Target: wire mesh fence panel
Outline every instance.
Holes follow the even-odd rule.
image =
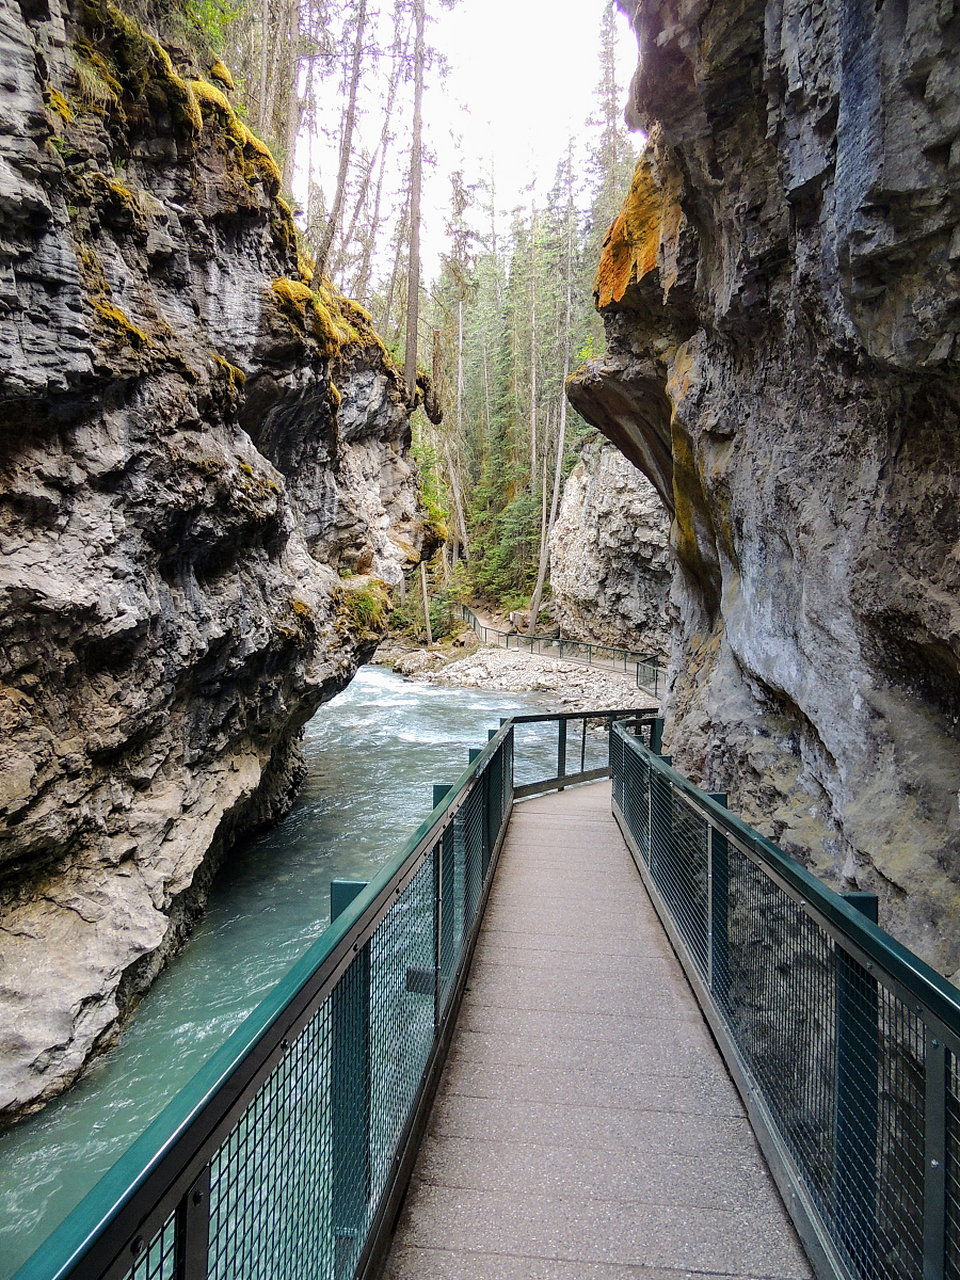
[[[514,780],[517,785],[530,784],[558,776],[558,723],[545,720],[541,722],[518,723],[514,728],[514,755],[515,769]]]
[[[462,906],[462,875],[457,875],[456,836],[455,824],[451,824],[445,831],[437,851],[439,862],[439,880],[440,900],[438,906],[440,936],[438,957],[439,961],[438,986],[438,1011],[441,1016],[445,1012],[453,995],[457,961],[460,951],[463,927]]]
[[[854,1235],[847,1251],[856,1259],[859,1252],[863,1275],[903,1280],[924,1274],[925,1029],[917,1012],[881,985],[875,998],[870,988],[871,978],[863,976],[858,997],[869,1013],[875,1006],[877,1011],[875,1039],[870,1048],[876,1055],[876,1066],[871,1058],[859,1070],[861,1082],[869,1072],[877,1071],[877,1100],[861,1092],[858,1101],[871,1119],[876,1115],[876,1228],[874,1237]],[[855,1195],[864,1176],[851,1164],[845,1180],[852,1182]]]
[[[623,779],[623,811],[641,856],[649,867],[651,850],[650,831],[650,771],[646,760],[637,753],[624,748],[622,757]]]
[[[211,1162],[208,1274],[218,1280],[286,1280],[308,1273],[332,1275],[331,1194],[334,1174],[332,1125],[327,1104],[330,1078],[332,1001],[324,1004],[265,1081]],[[355,976],[348,970],[340,984],[351,984]]]
[[[916,986],[922,962],[876,940],[849,905],[838,916],[834,894],[669,769],[669,764],[618,729],[611,748],[614,805],[695,984],[700,981],[715,1029],[750,1097],[761,1107],[761,1134],[777,1134],[770,1151],[787,1184],[802,1186],[802,1200],[791,1200],[802,1221],[812,1227],[832,1274],[864,1280],[960,1280],[960,1067],[942,1027],[960,1028],[956,997],[933,971]],[[882,964],[870,959],[869,946],[879,947]],[[862,893],[850,904],[867,911]],[[906,993],[913,987],[922,995],[915,1001]]]
[[[463,833],[464,857],[464,930],[468,931],[478,909],[482,890],[484,825],[483,800],[481,792],[478,788],[468,799],[458,815],[458,820]]]
[[[947,1056],[946,1125],[946,1165],[945,1208],[946,1228],[945,1237],[945,1280],[960,1280],[960,1058],[951,1051]]]
[[[658,866],[676,922],[702,976],[706,977],[708,970],[708,823],[680,794],[670,794],[668,810],[669,831],[658,831],[658,840],[662,842],[662,858]],[[654,821],[664,821],[664,816],[654,812]]]
[[[832,943],[776,883],[733,845],[728,850],[727,934],[728,938],[728,1002],[731,1034],[763,1090],[763,1095],[812,1195],[821,1206],[829,1207],[833,1182],[833,1134],[836,1122],[834,1041],[836,1017],[835,967]]]
[[[178,1237],[175,1213],[171,1214],[149,1242],[145,1242],[137,1260],[126,1275],[125,1280],[174,1280],[178,1273]]]
[[[397,1146],[429,1056],[434,1036],[434,993],[432,983],[423,977],[433,974],[435,950],[435,865],[432,858],[425,861],[376,930],[370,942],[371,1141],[372,1190],[375,1201],[381,1196]]]

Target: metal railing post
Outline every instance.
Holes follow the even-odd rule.
[[[876,1246],[876,1205],[879,1060],[877,983],[856,960],[838,945],[835,950],[837,971],[836,1038],[836,1165],[835,1169],[838,1233],[859,1274],[871,1274],[874,1269]],[[873,922],[877,923],[877,897],[868,893],[848,893],[843,898]]]
[[[717,1002],[725,1012],[729,1007],[729,946],[728,923],[729,883],[729,847],[726,835],[711,824],[710,830],[710,861],[708,886],[709,898],[708,920],[710,932],[708,958],[710,987]],[[726,793],[709,793],[712,800],[726,808],[728,799]]]
[[[443,986],[446,997],[446,985],[452,975],[455,943],[455,866],[454,827],[452,823],[445,830],[441,839],[439,890],[438,986]]]
[[[208,1163],[184,1196],[178,1209],[177,1226],[179,1249],[177,1272],[178,1280],[206,1280],[208,1273],[209,1235],[210,1171]]]
[[[558,757],[557,778],[563,778],[566,773],[567,724],[566,718],[561,718],[558,722]],[[562,790],[564,789],[561,785],[558,789]]]
[[[675,896],[671,891],[672,885],[669,879],[669,868],[672,852],[672,794],[669,781],[654,768],[651,769],[649,785],[651,799],[649,844],[650,852],[649,867],[655,882],[672,909],[676,907]],[[669,766],[672,762],[672,757],[661,756],[662,761]]]
[[[923,1194],[923,1280],[944,1280],[946,1258],[947,1146],[947,1050],[941,1039],[928,1026],[925,1031],[924,1078],[924,1114],[925,1124]]]
[[[371,1092],[370,1009],[370,948],[366,942],[343,975],[332,995],[332,1088],[331,1128],[332,1146],[332,1220],[335,1253],[334,1262],[335,1280],[352,1276],[356,1252],[366,1221],[370,1191],[370,1096]],[[366,882],[335,880],[331,881],[331,919],[335,919],[366,886]]]

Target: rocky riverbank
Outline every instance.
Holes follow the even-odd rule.
[[[609,709],[656,708],[655,700],[646,691],[638,689],[633,678],[620,673],[542,657],[520,650],[508,650],[482,646],[468,633],[466,639],[467,654],[462,647],[410,649],[394,640],[380,646],[372,661],[388,666],[408,678],[432,684],[509,692],[537,692],[545,695],[550,711],[576,711],[597,708]]]

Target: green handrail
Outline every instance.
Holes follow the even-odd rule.
[[[492,736],[401,849],[346,908],[18,1272],[13,1280],[200,1280],[218,1248],[242,1248],[265,1233],[255,1214],[283,1194],[279,1184],[315,1181],[313,1206],[281,1206],[290,1238],[269,1259],[272,1277],[328,1274],[332,1280],[372,1273],[405,1185],[446,1050],[512,803],[515,729],[536,722],[555,722],[565,743],[570,720],[582,719],[586,737],[587,712],[506,720]],[[554,776],[516,790],[531,793],[587,780],[610,769],[586,769],[566,770],[559,758]],[[358,1015],[366,1020],[367,1063],[336,1048]],[[249,1150],[255,1169],[235,1168],[225,1154],[258,1123],[261,1142]],[[258,1194],[249,1212],[230,1199],[243,1176],[257,1179]],[[366,1154],[336,1150],[338,1131],[368,1134]],[[606,723],[641,712],[603,711],[592,713]],[[310,1239],[309,1257],[295,1241]],[[269,1121],[256,1113],[269,1105]],[[287,1167],[299,1160],[295,1178]]]
[[[931,1280],[958,1276],[960,1256],[960,992],[863,913],[877,902],[865,893],[845,899],[726,809],[721,797],[708,796],[680,775],[659,751],[658,726],[651,726],[649,746],[623,725],[616,725],[611,740],[615,815],[747,1106],[749,1117],[818,1276],[832,1280]]]
[[[594,661],[595,654],[599,658],[602,653],[608,654],[611,662],[623,661],[625,674],[628,666],[634,666],[637,687],[649,689],[656,697],[660,693],[664,677],[658,655],[654,653],[633,651],[618,647],[591,642],[539,635],[531,636],[504,632],[486,625],[469,606],[461,603],[457,605],[461,618],[467,622],[484,643],[489,642],[489,637],[494,637],[493,644],[510,649],[512,640],[515,648],[525,648],[543,657],[543,645],[557,649],[560,660],[577,661],[582,659],[570,657],[572,653],[586,651],[586,664],[604,667],[602,661]],[[567,658],[563,657],[566,646]]]

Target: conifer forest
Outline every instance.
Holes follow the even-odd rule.
[[[603,326],[594,308],[593,276],[604,239],[630,183],[640,139],[629,136],[622,119],[625,88],[617,76],[613,0],[600,12],[593,111],[561,155],[546,156],[520,200],[508,205],[498,189],[496,156],[466,160],[444,173],[429,140],[443,128],[456,135],[457,119],[431,120],[429,111],[446,112],[444,58],[431,44],[432,7],[449,0],[288,0],[188,0],[186,15],[231,77],[234,99],[277,160],[285,197],[295,210],[303,261],[366,309],[412,388],[419,370],[429,376],[426,403],[413,418],[414,448],[437,548],[429,564],[431,595],[439,600],[472,597],[503,609],[524,608],[549,596],[547,541],[564,483],[588,427],[565,402],[565,380],[583,359],[603,353]],[[445,234],[430,260],[422,251],[424,200]],[[395,622],[417,625],[400,610]],[[444,624],[441,605],[434,626]]]

